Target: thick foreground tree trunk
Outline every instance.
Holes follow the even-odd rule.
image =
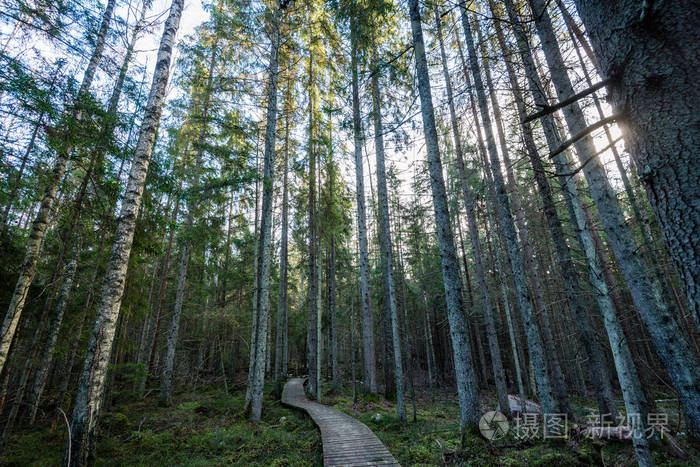
[[[677,321],[675,311],[670,303],[664,302],[660,284],[638,253],[638,247],[625,220],[615,193],[610,184],[601,161],[597,157],[593,139],[588,135],[574,144],[581,164],[586,163],[583,171],[612,249],[618,261],[635,304],[675,388],[688,419],[690,432],[700,437],[700,383],[697,370],[699,363]],[[534,14],[535,22],[559,101],[564,101],[575,94],[564,63],[544,0],[530,0]],[[564,117],[572,134],[578,134],[588,125],[577,101],[563,108]],[[632,118],[647,118],[641,115],[635,117],[640,108],[619,107],[615,109],[623,113],[622,120],[628,115]],[[677,141],[678,123],[659,130],[660,134],[674,133],[673,141]],[[689,159],[682,171],[689,175],[695,162]],[[687,138],[698,140],[697,130],[685,124],[691,135]],[[688,209],[682,217],[691,217],[698,212]],[[653,187],[656,193],[661,193],[665,186],[657,184]],[[673,197],[680,199],[686,194],[678,191]],[[657,108],[660,97],[653,95]],[[647,85],[660,85],[653,81]],[[695,233],[690,236],[697,242]],[[690,183],[697,185],[693,177]],[[693,99],[688,92],[688,101]],[[663,80],[657,75],[655,80]],[[647,105],[651,105],[650,101],[644,101]]]
[[[624,113],[620,122],[626,143],[660,224],[667,245],[687,294],[695,322],[696,332],[700,332],[700,212],[697,202],[700,197],[700,160],[697,156],[700,138],[698,109],[700,105],[700,84],[696,78],[700,62],[697,45],[700,41],[700,30],[697,26],[697,9],[683,1],[659,2],[639,2],[632,0],[576,0],[579,13],[588,31],[602,78],[613,78],[608,88],[610,102],[615,110]],[[695,424],[695,432],[700,435],[700,426]]]

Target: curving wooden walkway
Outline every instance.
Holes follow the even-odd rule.
[[[282,402],[287,405],[304,410],[310,415],[321,431],[323,446],[323,456],[324,466],[353,466],[400,465],[383,444],[366,425],[334,408],[310,401],[306,397],[303,386],[304,378],[294,378],[285,384],[282,396]]]

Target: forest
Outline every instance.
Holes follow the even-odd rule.
[[[0,0],[0,466],[222,465],[700,466],[700,19],[694,0]]]

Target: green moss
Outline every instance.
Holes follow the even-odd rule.
[[[201,402],[199,401],[189,401],[178,405],[175,407],[179,410],[192,410],[196,409],[201,406]]]
[[[531,460],[530,465],[533,467],[545,467],[555,465],[562,467],[571,467],[581,465],[576,459],[571,457],[571,455],[558,452],[552,452],[540,456]]]
[[[158,408],[156,396],[113,407],[100,420],[97,444],[97,465],[112,466],[130,465],[137,466],[167,465],[190,466],[235,465],[247,466],[288,465],[313,466],[321,464],[321,447],[320,434],[310,419],[300,412],[286,408],[277,401],[267,397],[264,401],[263,421],[252,424],[241,415],[245,389],[240,387],[228,396],[220,389],[205,389],[196,393],[182,393],[174,395],[174,405],[170,408]],[[60,465],[67,433],[64,425],[58,425],[52,434],[49,426],[34,430],[19,431],[8,439],[1,464],[29,466]]]
[[[111,432],[123,432],[128,430],[130,426],[130,422],[128,417],[124,413],[116,412],[106,412],[102,417],[100,421],[102,427],[103,427]]]
[[[165,465],[192,466],[227,465],[256,466],[313,466],[321,464],[321,443],[319,431],[304,413],[286,407],[269,395],[273,386],[266,387],[262,422],[248,422],[242,411],[245,389],[239,383],[228,396],[219,388],[204,388],[195,393],[175,393],[173,408],[158,408],[156,394],[143,401],[122,401],[103,415],[100,421],[97,445],[98,465],[111,466],[131,465],[138,466]],[[395,403],[375,396],[361,397],[354,404],[350,387],[324,397],[324,403],[330,404],[367,424],[402,465],[475,465],[480,467],[501,466],[576,466],[601,465],[636,466],[632,445],[627,442],[601,442],[575,438],[561,443],[549,443],[539,440],[524,442],[508,437],[497,442],[487,441],[472,429],[467,432],[464,445],[460,440],[459,407],[452,391],[419,392],[416,402],[418,419],[413,422],[411,401],[407,400],[407,423],[397,419]],[[67,436],[65,424],[60,419],[52,431],[49,420],[44,427],[20,430],[9,436],[0,465],[56,466],[61,463]],[[659,446],[653,453],[655,464],[667,467],[693,464],[699,453],[682,437],[679,441],[690,456],[691,461],[682,461],[670,456],[666,446]],[[496,403],[487,395],[483,398],[485,408]]]

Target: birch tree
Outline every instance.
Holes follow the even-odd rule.
[[[60,183],[66,170],[73,144],[70,134],[70,126],[78,123],[82,119],[83,111],[79,102],[87,97],[103,54],[107,34],[115,6],[115,0],[109,0],[103,13],[101,25],[97,34],[94,47],[79,89],[76,102],[66,123],[67,127],[53,164],[49,178],[37,214],[34,219],[26,249],[25,257],[20,267],[20,273],[7,311],[0,332],[0,372],[3,369],[22,313],[29,289],[37,270],[37,264],[43,239],[49,224],[49,218],[53,208]]]
[[[97,317],[89,342],[72,416],[71,431],[63,464],[82,465],[94,461],[95,431],[105,386],[105,381],[125,284],[125,277],[147,173],[154,140],[162,111],[162,106],[168,80],[173,47],[183,8],[184,0],[173,0],[160,43],[152,85],[142,123],[127,186],[126,194],[120,211],[119,220],[98,306]]]

